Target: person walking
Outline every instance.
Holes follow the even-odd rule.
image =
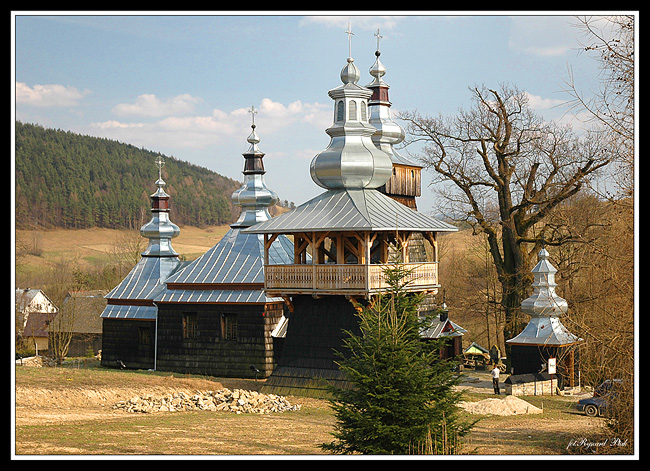
[[[492,378],[494,391],[495,394],[500,395],[499,380],[500,371],[496,363],[495,362],[494,367],[491,371]]]

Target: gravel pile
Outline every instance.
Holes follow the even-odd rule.
[[[114,408],[131,412],[149,413],[200,410],[233,412],[238,414],[247,413],[267,414],[273,412],[300,411],[301,405],[291,405],[285,397],[271,394],[267,395],[258,392],[238,389],[230,390],[225,388],[217,391],[198,391],[194,394],[188,394],[183,392],[171,393],[158,397],[147,395],[133,398],[115,403]]]
[[[506,416],[510,415],[533,414],[538,414],[543,412],[543,410],[534,406],[527,402],[515,396],[509,395],[502,399],[498,398],[490,398],[475,402],[459,402],[459,406],[472,414],[495,415]]]

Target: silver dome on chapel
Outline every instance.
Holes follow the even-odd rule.
[[[166,184],[162,177],[162,168],[164,161],[161,156],[157,156],[156,163],[159,172],[158,179],[155,183],[157,187],[156,192],[150,196],[152,204],[151,212],[153,217],[149,222],[141,227],[140,234],[144,237],[149,239],[148,245],[142,255],[146,257],[177,257],[178,253],[172,248],[171,239],[177,237],[180,233],[180,228],[169,220],[169,201],[170,195],[165,192],[163,188]]]
[[[392,176],[392,162],[390,156],[376,147],[372,141],[372,136],[377,129],[368,122],[369,115],[368,100],[372,94],[371,90],[358,84],[361,75],[350,54],[340,76],[343,84],[329,91],[328,95],[334,100],[334,124],[325,131],[332,138],[327,148],[315,156],[311,163],[310,171],[313,182],[326,189],[358,189],[382,187]],[[346,34],[353,35],[349,28]]]
[[[245,177],[244,185],[232,194],[233,204],[241,207],[242,211],[237,221],[230,227],[247,227],[271,218],[268,208],[278,203],[279,199],[278,195],[266,186],[264,178],[265,171],[263,163],[264,154],[258,147],[260,140],[256,132],[256,126],[254,122],[254,116],[257,112],[252,106],[249,111],[252,116],[252,130],[246,141],[250,144],[248,151],[243,154],[245,160],[243,173]]]

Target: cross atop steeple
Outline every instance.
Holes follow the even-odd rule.
[[[351,38],[354,34],[351,30],[351,25],[352,24],[348,23],[348,28],[345,32],[349,37],[349,57],[351,57]]]
[[[379,28],[378,28],[376,33],[373,35],[377,37],[377,46],[376,50],[378,53],[380,48],[379,46],[381,37],[382,38],[384,37],[379,34],[380,32]]]
[[[159,171],[159,180],[162,180],[162,167],[163,167],[165,163],[164,160],[160,154],[157,155],[155,162],[158,167]]]
[[[247,111],[250,113],[251,113],[252,119],[252,126],[254,129],[255,125],[255,114],[259,113],[257,112],[259,111],[255,110],[254,106],[251,106],[251,109]]]

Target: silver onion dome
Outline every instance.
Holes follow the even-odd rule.
[[[567,312],[568,308],[567,301],[556,294],[555,289],[557,285],[555,282],[555,274],[557,270],[549,261],[549,254],[547,250],[543,248],[538,255],[539,260],[537,264],[532,270],[534,278],[532,295],[521,303],[522,312],[534,317],[541,316],[559,316]]]
[[[376,147],[371,140],[376,130],[368,121],[368,100],[372,94],[371,90],[357,84],[360,74],[351,56],[347,61],[340,75],[343,84],[329,91],[328,95],[334,100],[334,123],[325,131],[331,138],[328,147],[313,158],[310,168],[311,177],[316,184],[327,189],[358,189],[382,187],[392,176],[392,162],[390,156]]]
[[[386,68],[380,60],[379,43],[375,53],[376,59],[374,64],[370,67],[369,72],[373,79],[366,87],[372,90],[373,93],[369,101],[369,123],[376,128],[376,132],[373,134],[372,139],[376,146],[390,155],[394,163],[416,167],[421,167],[420,165],[413,162],[403,156],[393,147],[403,141],[405,137],[405,133],[402,127],[392,119],[390,109],[391,105],[388,92],[390,85],[385,82],[383,78],[386,73]],[[378,30],[375,36],[381,38]]]
[[[252,130],[246,141],[251,145],[243,155],[245,159],[243,174],[245,175],[245,181],[243,186],[232,194],[233,204],[241,207],[242,211],[237,221],[230,227],[248,227],[260,222],[271,219],[268,208],[278,203],[279,199],[278,195],[267,187],[264,178],[265,171],[263,163],[264,154],[258,147],[260,140],[256,132],[254,121],[255,110],[252,106],[250,111],[253,117]]]
[[[147,249],[141,255],[145,257],[177,257],[178,253],[174,251],[171,243],[171,239],[178,236],[180,232],[180,228],[169,220],[169,201],[170,195],[165,192],[163,188],[166,184],[162,178],[162,167],[165,163],[159,155],[155,162],[159,168],[159,175],[158,179],[155,183],[157,187],[156,192],[150,196],[152,204],[151,212],[153,217],[149,222],[141,227],[140,234],[150,240]]]

